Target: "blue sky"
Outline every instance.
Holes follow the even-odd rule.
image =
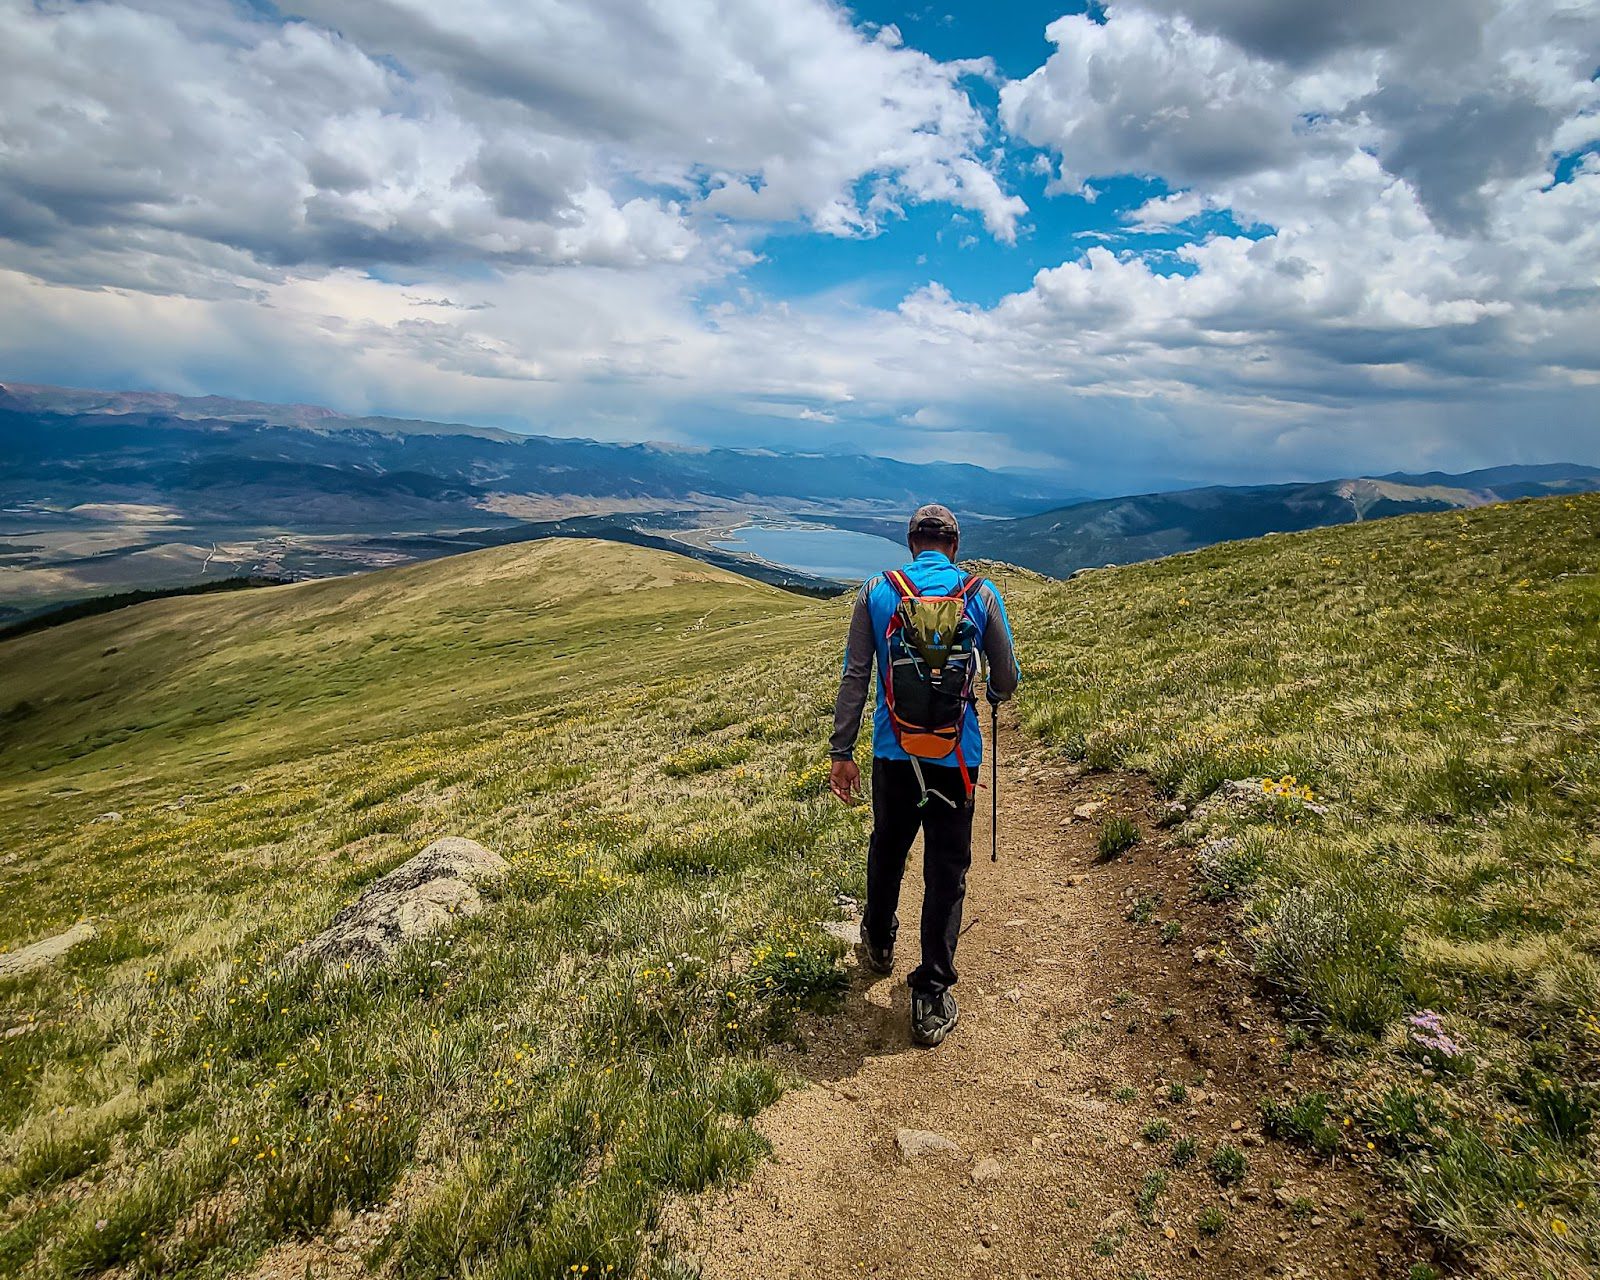
[[[207,0],[0,1],[0,378],[234,395],[576,435],[879,453],[1045,468],[1088,490],[1600,457],[1600,0],[1359,0],[1311,8],[1238,0],[1112,0],[1105,4],[935,4],[634,0],[293,0],[274,6]]]

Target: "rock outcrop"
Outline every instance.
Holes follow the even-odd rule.
[[[86,921],[81,921],[62,933],[39,941],[9,953],[0,954],[0,977],[8,977],[29,972],[54,962],[77,944],[95,936],[94,926]]]
[[[292,949],[286,958],[290,963],[306,960],[365,969],[389,962],[404,943],[448,928],[458,919],[478,914],[484,907],[480,889],[502,878],[510,868],[504,859],[474,841],[459,837],[445,837],[427,846],[420,853],[368,885],[353,904],[341,911],[323,932]]]

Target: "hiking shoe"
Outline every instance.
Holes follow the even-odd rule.
[[[911,1032],[913,1040],[920,1045],[932,1047],[941,1043],[958,1022],[959,1012],[956,998],[949,990],[936,994],[913,991],[911,1007]]]
[[[893,969],[893,946],[879,947],[873,944],[868,937],[863,926],[861,931],[859,949],[863,963],[872,971],[881,975],[889,975]]]

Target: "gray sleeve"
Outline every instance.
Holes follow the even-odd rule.
[[[987,619],[982,644],[988,664],[988,691],[997,701],[1007,700],[1013,695],[1020,681],[1020,667],[1016,656],[1013,637],[1004,605],[991,583],[985,581],[980,588],[979,597],[985,605]]]
[[[868,602],[872,584],[869,580],[858,592],[851,617],[842,676],[836,701],[833,732],[830,741],[830,757],[835,760],[852,759],[870,689],[871,669],[877,652]]]

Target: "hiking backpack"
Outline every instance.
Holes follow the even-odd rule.
[[[945,762],[954,754],[969,801],[974,787],[959,745],[967,709],[974,701],[974,683],[978,668],[978,631],[967,609],[983,583],[981,575],[968,576],[954,595],[924,595],[901,570],[887,570],[884,576],[900,598],[886,629],[888,676],[884,682],[885,698],[896,740],[910,758],[926,803],[929,796],[943,794],[929,791],[922,775],[920,761]]]

